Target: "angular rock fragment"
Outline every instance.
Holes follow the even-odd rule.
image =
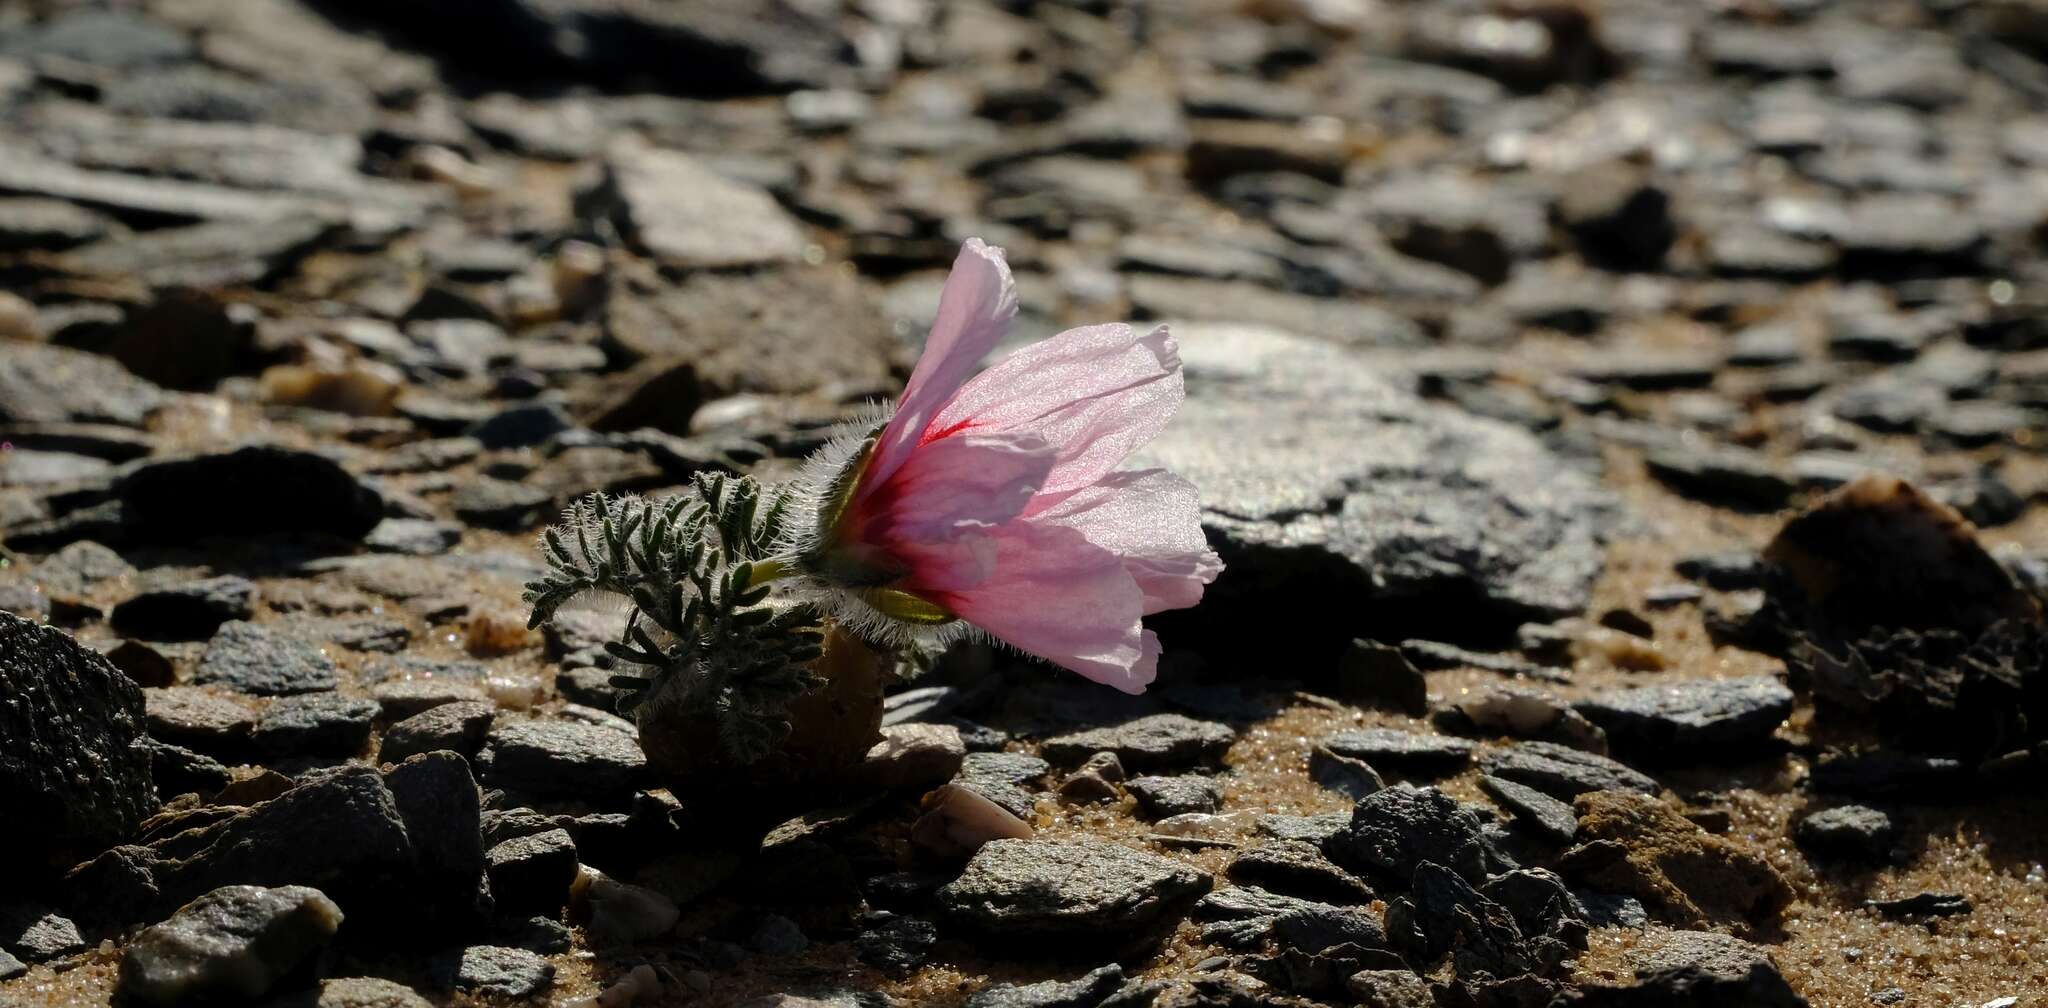
[[[939,904],[962,926],[986,935],[1066,946],[1100,942],[1107,932],[1137,936],[1167,922],[1212,885],[1208,874],[1175,861],[1102,840],[1045,841],[1047,840],[994,840],[980,847],[960,877],[938,890]]]
[[[140,1004],[172,1006],[213,1002],[253,1002],[332,939],[342,922],[342,911],[320,891],[303,886],[263,887],[236,884],[211,891],[179,909],[171,918],[140,933],[123,951],[117,990],[124,999]]]

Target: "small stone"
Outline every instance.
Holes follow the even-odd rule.
[[[810,942],[796,923],[788,918],[777,914],[767,914],[762,917],[755,930],[749,943],[753,950],[763,955],[784,957],[798,955],[810,948]]]
[[[331,690],[338,685],[338,668],[318,648],[265,626],[240,620],[222,624],[209,642],[190,681],[200,685],[216,685],[254,696],[283,696]]]
[[[1103,752],[1090,757],[1080,768],[1060,783],[1058,791],[1064,801],[1076,804],[1114,801],[1122,796],[1118,784],[1125,779],[1124,770],[1115,753]]]
[[[644,774],[647,760],[634,736],[612,728],[572,721],[528,719],[503,721],[488,734],[480,763],[485,781],[494,786],[541,795],[586,796],[616,796],[632,792]]]
[[[25,975],[28,971],[28,966],[3,949],[0,949],[0,981],[9,980]]]
[[[375,700],[329,694],[281,697],[260,716],[251,734],[252,741],[265,752],[278,755],[356,755],[366,746],[380,706]]]
[[[520,483],[486,477],[465,481],[450,498],[449,506],[458,518],[473,526],[504,531],[519,531],[531,528],[552,517],[555,507],[554,496],[545,489]]]
[[[1050,980],[1026,985],[991,985],[970,996],[966,1002],[966,1008],[1097,1008],[1107,1003],[1110,997],[1123,987],[1126,977],[1121,966],[1112,963],[1071,981]]]
[[[383,519],[383,502],[379,494],[323,455],[271,446],[253,446],[225,453],[147,462],[123,476],[114,487],[131,534],[144,541],[183,545],[194,538],[209,536],[240,538],[270,534],[322,534],[357,541]]]
[[[1047,759],[1063,763],[1076,763],[1098,752],[1113,752],[1125,766],[1135,769],[1169,769],[1217,759],[1235,741],[1236,733],[1225,724],[1194,719],[1181,714],[1159,714],[1143,717],[1117,725],[1078,732],[1045,740],[1041,748]]]
[[[237,695],[195,686],[174,686],[143,690],[150,737],[161,741],[195,748],[203,752],[228,749],[245,740],[254,727],[258,716],[250,703]]]
[[[32,904],[15,904],[0,908],[0,948],[32,963],[45,962],[83,950],[85,944],[75,923],[47,908]]]
[[[456,752],[467,758],[476,755],[490,729],[496,713],[495,705],[482,701],[459,701],[432,707],[392,725],[383,735],[379,756],[382,762],[394,763],[419,753],[445,749]]]
[[[1419,717],[1428,712],[1427,679],[1398,649],[1371,641],[1359,639],[1352,641],[1339,661],[1335,694],[1341,699],[1377,705]]]
[[[320,891],[302,886],[279,887],[227,886],[208,893],[185,905],[167,920],[142,931],[124,950],[120,965],[118,993],[138,1003],[160,1005],[203,1003],[209,1000],[248,1001],[258,998],[317,952],[334,936],[343,918],[340,909]]]
[[[1662,788],[1655,780],[1612,759],[1551,742],[1524,741],[1487,754],[1481,760],[1483,769],[1489,774],[1529,786],[1558,798],[1571,798],[1582,793],[1596,791],[1624,791],[1654,796]]]
[[[571,904],[587,914],[589,934],[597,941],[609,944],[636,944],[666,933],[675,926],[681,912],[672,900],[653,890],[615,880],[591,867],[583,866],[571,888]]]
[[[906,976],[924,964],[938,939],[938,929],[929,921],[877,909],[861,916],[862,929],[855,941],[856,952],[861,961],[893,976]]]
[[[766,191],[714,172],[694,156],[677,151],[622,144],[613,147],[606,160],[605,185],[592,201],[607,208],[636,247],[671,266],[696,269],[741,267],[794,262],[802,258],[806,239],[797,224]]]
[[[1614,748],[1648,757],[1736,756],[1756,750],[1791,712],[1793,694],[1772,675],[1696,681],[1605,692],[1577,702],[1573,708],[1603,729]]]
[[[1812,813],[1798,823],[1795,834],[1802,848],[1814,855],[1840,857],[1870,863],[1880,863],[1890,858],[1899,831],[1891,817],[1881,810],[1862,805],[1847,805]]]
[[[1601,1008],[1664,1005],[1741,1005],[1747,1008],[1803,1008],[1808,1002],[1794,992],[1764,949],[1730,935],[1700,931],[1647,931],[1625,954],[1625,961],[1635,974],[1630,982],[1599,980],[1586,984],[1583,1003]]]
[[[0,422],[17,424],[76,422],[117,424],[132,427],[140,426],[164,399],[164,392],[107,357],[70,348],[36,343],[9,342],[6,354],[0,354]]]
[[[1354,871],[1374,873],[1389,880],[1407,882],[1424,860],[1447,866],[1470,880],[1483,881],[1490,874],[1514,867],[1513,860],[1496,848],[1475,811],[1433,787],[1419,788],[1399,784],[1364,797],[1355,806],[1350,824],[1324,842],[1323,848],[1333,861]]]
[[[1434,1008],[1436,1003],[1428,982],[1411,970],[1365,970],[1354,974],[1346,980],[1346,989],[1354,1000],[1356,1008]]]
[[[462,528],[451,523],[422,519],[386,518],[370,531],[363,541],[366,548],[379,552],[411,556],[431,556],[444,554],[461,542]]]
[[[1318,785],[1356,800],[1383,789],[1386,783],[1374,768],[1363,760],[1337,754],[1324,745],[1312,748],[1309,763],[1310,776]]]
[[[985,844],[996,839],[1029,839],[1034,835],[1030,825],[1010,810],[984,796],[982,791],[959,782],[940,787],[927,795],[923,803],[924,812],[913,826],[911,838],[919,846],[943,857],[966,857],[977,851]]]
[[[959,773],[967,752],[958,729],[949,725],[922,723],[884,725],[881,740],[866,755],[859,773],[884,790],[927,789],[952,779]]]
[[[523,999],[540,994],[554,986],[555,968],[543,957],[528,950],[495,946],[479,945],[462,949],[451,970],[444,966],[449,984],[458,990]]]
[[[1126,787],[1137,799],[1142,817],[1159,819],[1182,814],[1216,812],[1221,806],[1221,794],[1213,778],[1189,775],[1170,777],[1149,776],[1134,778],[1126,782]]]
[[[1428,777],[1448,776],[1469,765],[1476,745],[1468,740],[1442,735],[1428,735],[1391,728],[1370,728],[1339,732],[1324,738],[1322,744],[1333,753],[1366,761],[1377,770]]]
[[[541,833],[509,839],[490,848],[485,856],[492,894],[500,911],[513,913],[557,911],[567,903],[571,886],[577,878],[579,862],[576,845],[567,830],[553,829]]]
[[[317,989],[273,1000],[266,1008],[432,1008],[432,1002],[406,985],[375,977],[354,977],[322,980]]]
[[[1366,883],[1329,860],[1315,843],[1297,840],[1277,840],[1240,854],[1226,870],[1233,880],[1248,882],[1285,894],[1336,904],[1359,904],[1371,902],[1377,895]]]
[[[1515,815],[1515,822],[1554,842],[1569,843],[1577,831],[1577,818],[1570,805],[1535,789],[1490,775],[1481,775],[1479,781],[1481,788]]]
[[[938,890],[939,903],[954,919],[971,930],[1002,938],[1068,944],[1099,941],[1107,930],[1139,933],[1167,921],[1182,907],[1211,887],[1209,875],[1173,860],[1096,839],[1057,841],[998,839],[981,846],[959,878]]]

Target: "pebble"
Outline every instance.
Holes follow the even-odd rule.
[[[330,942],[342,922],[341,910],[320,891],[302,886],[279,887],[231,886],[211,891],[178,910],[167,920],[144,930],[123,949],[117,992],[134,1003],[166,1006],[221,1001],[252,1001],[263,994]]]

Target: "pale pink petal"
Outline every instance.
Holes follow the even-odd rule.
[[[948,577],[965,572],[961,565],[944,571],[921,563],[904,585],[1013,647],[1129,693],[1140,693],[1156,674],[1158,643],[1141,625],[1142,595],[1117,556],[1091,543],[1075,529],[1015,521],[978,537],[994,559],[985,576],[970,584],[952,583]],[[929,574],[934,581],[916,581]]]
[[[869,463],[864,485],[889,477],[918,443],[932,417],[948,402],[1005,334],[1018,306],[1013,281],[1002,251],[972,237],[965,242],[946,280],[935,319],[920,357],[899,399],[893,416],[881,433]]]
[[[1050,496],[1087,487],[1116,468],[1131,452],[1157,436],[1177,410],[1185,394],[1177,346],[1164,325],[1143,333],[1125,323],[1074,328],[1016,351],[967,382],[932,421],[925,438],[942,437],[961,430],[1032,430],[1057,447],[1060,458],[1042,492]]]
[[[946,542],[962,531],[991,528],[1014,520],[1035,496],[1055,461],[1055,451],[1044,439],[1026,432],[977,432],[951,437],[919,447],[861,505],[873,524],[871,532],[889,542]]]
[[[1072,493],[1028,520],[1073,528],[1083,533],[1092,543],[1120,556],[1143,592],[1145,614],[1194,606],[1202,597],[1204,589],[1221,571],[1224,565],[1209,546],[1201,526],[1201,508],[1197,489],[1181,477],[1162,469],[1115,471],[1094,485]]]

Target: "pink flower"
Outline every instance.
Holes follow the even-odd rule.
[[[871,435],[819,460],[815,492],[821,516],[798,561],[835,616],[892,637],[926,625],[957,633],[965,623],[1011,646],[1127,692],[1138,693],[1155,677],[1160,642],[1141,623],[1142,615],[1195,605],[1223,567],[1201,533],[1198,492],[1190,483],[1162,469],[1119,471],[1123,459],[1163,430],[1185,396],[1177,347],[1165,326],[1144,333],[1124,323],[1075,328],[1014,352],[976,376],[974,369],[1002,338],[1016,310],[1015,286],[1000,250],[970,238],[949,274],[929,340],[890,419]]]

